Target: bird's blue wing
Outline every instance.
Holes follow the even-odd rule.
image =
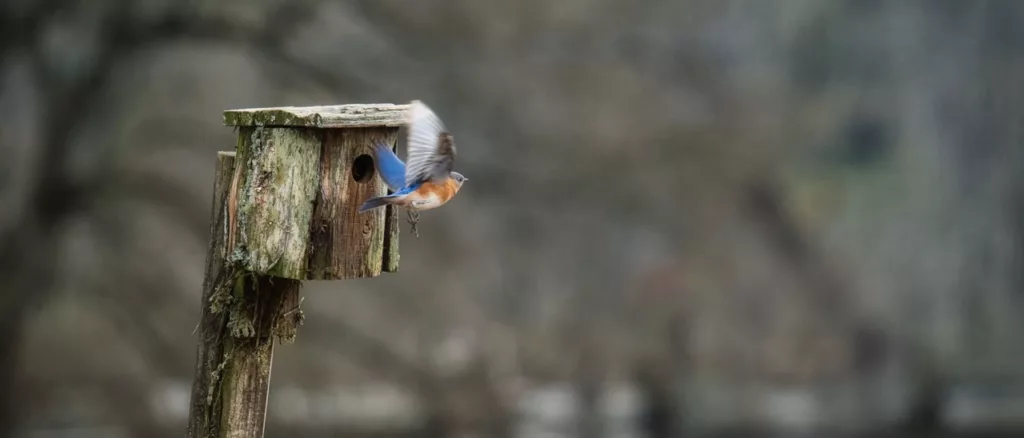
[[[374,156],[377,169],[383,180],[392,191],[397,192],[405,185],[405,180],[406,166],[399,157],[397,157],[390,146],[382,142],[376,142],[373,147]]]
[[[427,180],[440,181],[447,179],[453,167],[456,152],[452,136],[447,131],[442,122],[431,109],[421,102],[417,100],[411,102],[408,121],[408,164],[406,168],[405,181],[406,186]]]

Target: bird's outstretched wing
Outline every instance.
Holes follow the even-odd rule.
[[[404,182],[406,167],[400,158],[398,158],[392,150],[391,146],[383,142],[376,142],[372,148],[375,162],[379,173],[384,181],[391,190],[397,192],[404,186]]]
[[[411,107],[409,113],[408,153],[405,180],[406,186],[411,186],[416,183],[428,180],[440,182],[446,179],[453,167],[456,154],[453,138],[433,111],[419,100],[411,101]]]

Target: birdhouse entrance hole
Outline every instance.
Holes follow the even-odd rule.
[[[355,158],[352,165],[352,175],[354,180],[361,183],[364,183],[368,181],[373,177],[375,168],[373,158],[367,154],[362,154]]]

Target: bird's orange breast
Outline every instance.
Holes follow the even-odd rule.
[[[454,181],[450,179],[441,184],[437,184],[430,181],[424,182],[418,191],[422,191],[424,195],[429,195],[436,196],[442,203],[454,196],[458,189]]]

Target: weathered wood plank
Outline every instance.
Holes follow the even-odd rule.
[[[386,225],[386,210],[380,209],[360,213],[357,208],[371,197],[387,194],[387,186],[375,171],[371,151],[372,144],[378,140],[393,145],[397,138],[398,128],[361,128],[359,129],[327,130],[321,157],[321,183],[316,205],[311,233],[311,247],[308,279],[339,279],[380,276],[384,262]]]
[[[235,162],[235,152],[219,152],[217,156],[217,164],[213,188],[210,234],[201,304],[201,319],[198,331],[200,338],[196,351],[195,372],[191,395],[189,422],[187,430],[187,438],[201,438],[216,436],[220,417],[219,403],[213,403],[217,393],[218,371],[224,356],[224,344],[220,342],[226,323],[226,313],[214,311],[210,303],[216,289],[218,279],[223,277],[225,254],[225,242],[227,234],[227,199]]]
[[[383,262],[382,271],[392,273],[397,272],[399,268],[399,241],[400,229],[398,208],[390,205],[385,207],[385,229]]]
[[[239,142],[238,161],[241,167],[237,195],[237,234],[233,240],[235,244],[230,257],[247,270],[259,274],[302,280],[306,276],[309,232],[319,185],[320,159],[324,131],[311,129],[250,127],[239,129],[243,140]]]
[[[383,271],[393,273],[398,271],[399,267],[399,239],[400,233],[399,212],[399,208],[392,205],[385,206],[385,225],[384,250],[382,268]],[[397,152],[395,144],[392,144],[392,150]],[[388,194],[393,193],[389,188]]]
[[[343,105],[300,107],[275,107],[228,110],[223,112],[224,124],[230,126],[275,126],[325,128],[397,127],[405,125],[409,104],[349,104]]]

